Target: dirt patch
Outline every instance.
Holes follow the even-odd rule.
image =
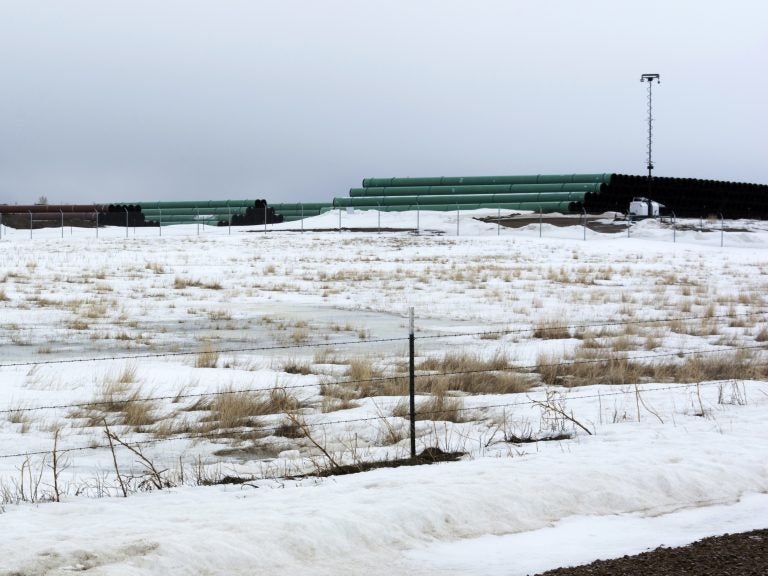
[[[269,233],[284,232],[331,232],[377,232],[416,232],[416,229],[411,227],[405,228],[379,227],[343,227],[339,228],[305,228],[302,230],[301,228],[268,230]],[[264,233],[264,230],[248,230],[249,233]]]
[[[532,224],[539,224],[540,221],[545,224],[553,225],[559,227],[582,226],[582,217],[578,215],[572,216],[552,216],[544,214],[541,218],[537,215],[533,216],[487,217],[477,219],[483,222],[497,224],[511,228],[520,228]],[[587,228],[595,232],[608,233],[626,233],[626,225],[623,223],[606,222],[606,215],[598,216],[587,216]]]
[[[428,465],[440,462],[452,462],[457,461],[465,454],[462,452],[445,452],[438,448],[427,448],[415,457],[373,462],[362,462],[358,464],[338,466],[310,475],[322,477],[351,474],[358,473],[380,468],[394,468],[404,466]]]
[[[633,556],[627,556],[611,560],[599,560],[584,566],[560,568],[542,573],[537,576],[633,576],[637,575],[654,576],[755,576],[768,574],[768,528],[739,534],[729,534],[704,539],[687,546],[678,548],[660,548]]]

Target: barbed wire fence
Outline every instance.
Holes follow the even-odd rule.
[[[540,361],[534,364],[521,363],[461,370],[428,370],[415,367],[413,346],[409,352],[409,372],[368,378],[313,378],[313,382],[266,386],[256,386],[198,392],[177,392],[172,394],[136,395],[119,399],[122,405],[189,400],[201,401],[245,394],[289,394],[301,390],[320,393],[323,387],[373,387],[374,392],[388,384],[398,384],[409,404],[406,415],[383,414],[346,418],[327,418],[317,410],[295,408],[290,411],[265,415],[277,420],[298,416],[304,435],[352,425],[410,424],[410,457],[415,457],[416,421],[439,421],[446,412],[474,415],[476,420],[492,417],[496,413],[517,407],[542,406],[543,400],[526,394],[510,394],[511,399],[499,402],[499,394],[475,395],[471,406],[453,406],[445,408],[434,404],[415,404],[416,397],[429,398],[427,382],[444,382],[449,378],[473,375],[516,374],[540,380],[543,371],[554,368],[566,373],[579,366],[605,367],[617,363],[637,363],[649,365],[661,362],[675,363],[688,359],[701,359],[729,355],[730,362],[744,362],[752,373],[768,376],[764,369],[768,364],[762,352],[768,348],[768,343],[714,346],[706,349],[679,349],[672,352],[646,353],[598,354],[594,357],[552,361]],[[552,325],[501,330],[408,335],[403,337],[352,339],[333,342],[332,346],[361,346],[375,343],[400,344],[468,338],[516,338],[551,332],[575,334],[581,331],[642,325],[659,326],[672,322],[710,322],[751,318],[757,320],[764,319],[764,311],[726,314],[624,321],[603,321]],[[640,389],[637,381],[613,382],[621,385],[617,390],[594,393],[580,393],[565,380],[558,386],[545,385],[538,389],[540,395],[558,389],[567,400],[585,400],[637,395],[639,417],[640,393],[679,390],[695,391],[704,410],[700,395],[701,388],[738,384],[743,378],[736,376],[688,382],[665,382],[645,385]],[[24,367],[154,359],[170,359],[201,354],[199,349],[168,352],[112,355],[0,363],[0,371]],[[110,432],[104,414],[107,441],[91,441],[87,444],[58,445],[58,431],[54,449],[22,450],[0,453],[0,460],[21,459],[29,465],[29,458],[44,458],[90,451],[109,451],[114,458],[116,434]],[[146,438],[152,431],[145,431],[124,441],[140,453],[142,447],[175,442],[213,442],[230,439],[226,433],[216,429]],[[49,411],[97,410],[116,400],[94,399],[86,401],[37,405],[0,406],[0,417]],[[215,352],[234,354],[324,348],[330,343],[324,342],[269,346],[221,347]],[[260,424],[250,426],[250,432],[257,432],[262,436],[280,432],[286,424]],[[742,367],[733,365],[734,372]],[[22,483],[25,467],[22,463]]]

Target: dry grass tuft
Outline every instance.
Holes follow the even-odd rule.
[[[301,408],[301,404],[295,396],[280,388],[272,389],[267,393],[250,391],[240,391],[228,387],[223,389],[207,403],[197,403],[197,408],[208,408],[209,414],[202,418],[201,422],[205,423],[204,432],[210,432],[217,430],[227,430],[235,428],[258,426],[258,417],[273,414],[277,414],[295,411]]]
[[[473,394],[504,394],[524,392],[530,389],[536,382],[532,375],[514,371],[505,355],[498,353],[489,359],[477,354],[461,352],[448,354],[441,358],[434,357],[428,358],[419,363],[417,367],[419,371],[430,371],[439,373],[434,375],[418,375],[415,388],[421,393],[433,393],[441,388]]]
[[[537,370],[543,383],[548,385],[577,386],[597,384],[630,384],[642,382],[669,382],[690,383],[726,379],[762,379],[768,376],[768,369],[763,362],[756,362],[754,355],[748,351],[742,350],[712,354],[686,356],[682,361],[671,361],[648,363],[635,361],[611,352],[582,348],[567,356],[540,355],[537,361]]]
[[[381,395],[381,382],[372,381],[383,377],[382,371],[375,367],[374,363],[370,358],[362,357],[358,357],[351,360],[345,374],[348,378],[350,382],[354,384],[359,396],[358,397],[376,396]]]
[[[138,431],[157,422],[158,418],[156,414],[156,402],[145,399],[141,387],[135,384],[135,368],[128,364],[116,379],[108,379],[103,383],[98,396],[86,406],[78,408],[71,413],[70,417],[85,420],[84,427],[102,427],[106,418],[111,424],[124,425]]]
[[[349,409],[357,407],[359,404],[354,401],[360,397],[359,391],[354,387],[341,383],[321,382],[320,387],[320,393],[322,397],[322,402],[321,409],[323,413]]]
[[[162,274],[166,271],[162,264],[154,262],[145,262],[145,269],[149,270],[157,274]]]
[[[290,341],[294,344],[301,344],[305,343],[309,341],[309,332],[306,326],[296,326],[290,336]]]
[[[336,356],[336,352],[331,348],[319,348],[314,351],[313,362],[315,364],[346,364],[346,361]]]
[[[416,369],[422,371],[457,372],[462,372],[492,370],[506,370],[510,365],[507,357],[500,353],[496,353],[492,358],[484,358],[483,355],[464,352],[448,353],[442,357],[430,357],[423,360],[417,364]]]
[[[203,350],[196,355],[194,365],[197,368],[216,368],[219,358],[219,352],[215,350],[210,342],[206,342],[203,347]]]
[[[418,400],[416,408],[416,420],[443,421],[448,421],[456,423],[465,422],[469,420],[469,416],[464,408],[464,402],[462,398],[448,395],[445,388],[436,389],[430,397],[424,400]],[[409,418],[410,413],[409,402],[409,398],[404,398],[393,408],[392,415],[396,417]]]
[[[293,358],[295,359],[290,359],[283,363],[282,367],[282,371],[290,374],[294,374],[307,375],[312,374],[312,367],[311,363],[305,360],[300,360]]]
[[[31,415],[29,410],[26,410],[24,406],[19,405],[10,409],[6,414],[6,418],[9,423],[20,425],[19,432],[23,434],[29,432],[33,419],[32,421]]]
[[[549,319],[540,321],[534,326],[533,333],[533,337],[540,339],[567,339],[571,338],[571,334],[569,328],[563,325],[563,321],[558,319]]]

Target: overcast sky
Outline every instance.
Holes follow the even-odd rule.
[[[370,176],[480,175],[587,172],[645,173],[646,87],[638,81],[642,73],[661,73],[661,85],[654,85],[654,162],[657,175],[768,183],[768,3],[763,0],[574,1],[392,0],[383,1],[257,0],[0,0],[0,203],[26,203],[46,195],[50,202],[98,202],[188,199],[266,198],[270,201],[329,201]]]

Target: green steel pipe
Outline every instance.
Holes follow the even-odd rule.
[[[213,208],[208,207],[204,208],[190,208],[162,209],[150,209],[142,210],[142,213],[148,218],[152,218],[159,217],[160,213],[164,219],[167,216],[188,216],[193,217],[199,214],[200,216],[207,215],[227,216],[229,214],[245,214],[246,208],[241,207],[219,208]]]
[[[277,211],[286,210],[294,210],[300,211],[302,207],[306,210],[311,209],[320,209],[330,207],[333,205],[327,202],[323,203],[314,203],[282,203],[268,204],[268,207],[273,208]]]
[[[581,174],[547,175],[495,176],[445,177],[393,178],[365,178],[362,184],[363,188],[374,187],[428,186],[486,185],[503,184],[585,183],[596,183],[609,184],[612,176],[609,172],[600,174]]]
[[[147,210],[171,210],[175,208],[209,208],[225,208],[228,206],[231,208],[245,208],[256,205],[256,200],[186,200],[177,202],[136,202],[137,206],[141,206],[142,211]]]
[[[555,212],[566,213],[570,213],[569,206],[570,202],[542,202],[536,203],[520,202],[518,203],[499,203],[477,204],[459,204],[458,209],[462,211],[481,209],[495,209],[522,210],[536,212],[540,210],[545,213]],[[380,208],[376,206],[356,206],[355,209],[363,211],[380,209],[381,212],[422,211],[457,211],[457,204],[428,205],[422,205],[410,204],[381,206]]]
[[[149,209],[160,209],[164,211],[168,209],[173,209],[198,208],[202,209],[213,208],[243,207],[255,206],[257,200],[209,200],[189,201],[167,202],[142,202],[134,203],[141,207],[143,211]]]
[[[202,224],[204,222],[212,222],[227,221],[227,215],[200,214],[200,219],[193,215],[183,215],[167,216],[163,213],[162,224],[194,223],[199,222]],[[148,221],[160,222],[161,220],[159,216],[150,216],[145,219]]]
[[[379,206],[402,205],[418,205],[422,206],[433,205],[465,204],[514,203],[530,203],[576,201],[582,201],[585,195],[584,191],[570,193],[532,194],[503,194],[440,196],[429,196],[357,197],[353,198],[343,197],[334,198],[335,207]]]
[[[318,216],[324,212],[317,210],[304,210],[304,213],[300,210],[280,210],[279,212],[275,210],[275,214],[279,214],[282,216]]]
[[[598,183],[562,183],[558,184],[515,184],[444,186],[418,186],[384,187],[352,188],[349,192],[349,197],[390,196],[411,196],[434,195],[523,193],[581,192],[585,193],[589,192],[598,193],[603,185]]]
[[[202,221],[188,220],[190,221],[176,221],[166,222],[164,219],[161,225],[163,227],[169,226],[189,224],[193,224],[197,225],[198,224],[211,226],[215,227],[219,225],[219,221],[217,218],[216,220]]]

